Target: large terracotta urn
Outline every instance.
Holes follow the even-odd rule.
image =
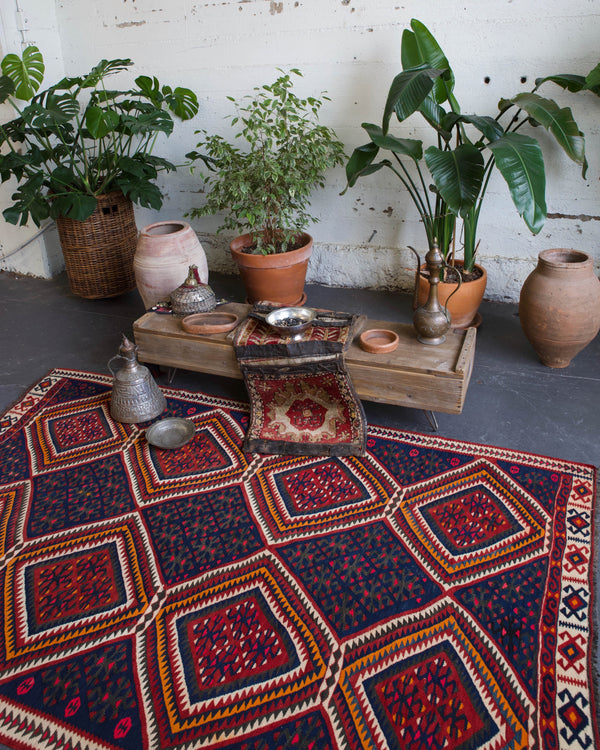
[[[462,283],[457,290],[458,283],[449,281],[440,282],[437,286],[439,303],[444,307],[447,305],[451,320],[451,328],[456,329],[464,329],[477,324],[477,313],[483,299],[487,283],[487,273],[485,268],[476,264],[475,268],[479,269],[480,273],[479,277],[473,280]],[[426,277],[419,273],[418,278],[418,293],[417,297],[418,305],[424,305],[428,297],[430,285]],[[455,261],[455,265],[462,268],[462,261]]]
[[[566,368],[574,357],[594,339],[600,329],[600,282],[595,274],[591,257],[583,252],[570,249],[549,249],[539,253],[537,266],[527,278],[521,290],[519,309],[519,318],[523,330],[542,363],[553,368]]]
[[[251,246],[253,238],[249,233],[236,238],[230,244],[231,253],[238,266],[247,296],[247,302],[252,303],[262,301],[291,306],[300,305],[305,301],[304,286],[309,259],[312,251],[313,239],[307,234],[300,235],[301,247],[282,253],[264,255],[244,252],[244,248]]]
[[[170,294],[186,280],[190,265],[197,265],[199,279],[203,284],[208,282],[208,267],[205,253],[196,233],[187,222],[176,220],[166,220],[153,223],[140,230],[133,262],[134,272],[138,290],[147,309],[160,302],[169,300]]]

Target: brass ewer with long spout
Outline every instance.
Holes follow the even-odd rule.
[[[456,293],[460,287],[462,280],[458,272],[458,288],[449,296],[444,307],[439,301],[438,292],[438,285],[440,281],[440,272],[443,267],[450,267],[445,262],[440,252],[438,244],[435,240],[433,245],[427,253],[425,259],[428,272],[429,292],[428,297],[424,305],[417,307],[418,297],[418,284],[421,265],[420,257],[416,250],[409,246],[417,258],[417,267],[415,279],[414,304],[416,308],[413,317],[413,324],[417,334],[417,340],[421,343],[428,345],[439,345],[445,341],[445,335],[451,324],[451,317],[447,307],[449,299]]]

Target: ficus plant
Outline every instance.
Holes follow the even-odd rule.
[[[301,76],[300,70],[294,69],[288,73],[282,72],[274,82],[254,89],[254,93],[237,101],[232,97],[227,97],[236,107],[229,124],[236,130],[234,138],[245,142],[242,148],[220,135],[197,131],[204,138],[196,145],[197,150],[185,155],[190,159],[202,161],[206,168],[201,174],[205,190],[203,204],[189,212],[194,217],[223,213],[223,222],[218,231],[229,230],[252,235],[252,252],[266,254],[278,253],[293,249],[295,239],[318,219],[310,214],[310,198],[316,187],[324,187],[326,171],[344,162],[343,145],[337,138],[333,130],[319,122],[319,112],[327,96],[301,98],[294,93],[292,75]]]
[[[362,123],[370,139],[366,144],[355,149],[346,166],[348,185],[354,186],[359,179],[387,167],[397,175],[416,207],[424,224],[430,248],[436,238],[446,260],[453,260],[453,224],[450,216],[462,219],[463,233],[464,269],[467,274],[473,271],[478,242],[477,230],[480,213],[493,170],[497,168],[507,185],[514,205],[532,233],[538,234],[546,220],[544,156],[539,142],[530,132],[522,133],[522,128],[542,126],[573,161],[580,165],[584,177],[587,167],[584,138],[569,107],[561,107],[554,101],[537,93],[542,85],[551,82],[573,92],[589,91],[600,96],[600,63],[586,76],[567,74],[537,78],[533,91],[500,99],[496,116],[463,113],[454,93],[455,76],[442,49],[425,25],[413,18],[410,28],[403,31],[401,50],[402,70],[392,81],[385,105],[381,125]],[[393,115],[401,124],[415,113],[419,114],[434,131],[435,143],[425,148],[420,140],[400,138],[389,131]],[[380,152],[389,152],[389,157],[379,159]]]
[[[18,181],[18,188],[12,196],[14,203],[2,212],[9,223],[24,225],[30,218],[37,226],[46,218],[64,216],[83,221],[96,209],[96,196],[119,189],[135,203],[156,209],[161,208],[163,197],[155,182],[160,171],[171,171],[177,168],[172,162],[153,153],[159,135],[170,136],[174,127],[173,115],[185,121],[198,112],[197,96],[187,88],[161,86],[156,77],[142,76],[135,79],[135,86],[125,90],[108,89],[107,78],[130,68],[134,63],[129,59],[102,60],[85,75],[66,78],[40,92],[45,70],[42,54],[36,46],[25,48],[22,56],[7,54],[1,62],[0,103],[9,102],[18,116],[0,127],[0,145],[4,147],[0,160],[0,177],[3,182],[13,177]]]

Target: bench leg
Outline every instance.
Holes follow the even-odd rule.
[[[435,415],[433,411],[429,410],[423,410],[423,411],[427,418],[434,432],[437,432],[439,428],[437,420]]]

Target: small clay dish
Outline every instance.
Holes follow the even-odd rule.
[[[388,353],[394,351],[397,347],[399,343],[399,336],[393,331],[386,329],[368,329],[361,334],[359,339],[361,347],[366,351],[370,353],[379,354]]]
[[[186,332],[194,334],[212,334],[226,332],[230,331],[237,325],[239,318],[236,314],[224,312],[214,312],[198,313],[187,316],[182,319],[182,327]]]
[[[195,431],[195,424],[190,420],[174,417],[159,420],[146,429],[145,435],[147,442],[159,448],[173,449],[181,447],[193,438]]]

